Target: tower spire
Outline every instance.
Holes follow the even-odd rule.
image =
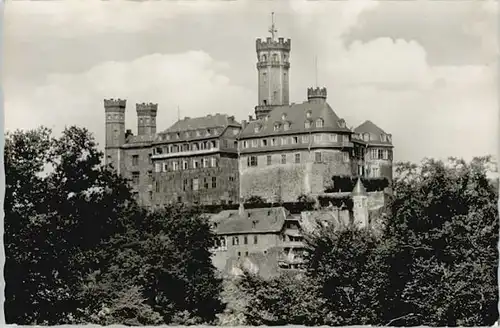
[[[275,26],[274,17],[274,12],[272,12],[271,15],[272,20],[271,23],[272,23],[268,31],[271,33],[272,39],[274,42],[275,38],[275,33],[277,33],[278,32]]]

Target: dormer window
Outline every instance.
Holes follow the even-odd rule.
[[[307,111],[306,114],[306,116],[307,118],[311,118],[311,111]]]
[[[185,137],[188,138],[190,137],[190,133],[189,132],[185,132]]]
[[[392,137],[390,134],[388,136],[387,134],[387,138],[388,142],[392,142]]]
[[[317,119],[316,122],[316,127],[318,128],[322,128],[323,126],[323,120],[321,119]]]
[[[276,123],[274,126],[274,131],[279,131],[280,127],[280,124]]]
[[[365,133],[363,136],[363,140],[365,141],[369,141],[370,139],[370,137],[368,133]]]
[[[283,119],[281,120],[286,120],[287,115],[285,114],[287,113],[283,113],[281,117]]]
[[[311,122],[309,121],[305,121],[305,128],[307,129],[311,127]]]
[[[199,137],[200,137],[201,134],[200,131],[196,131],[196,136]]]
[[[387,139],[385,134],[381,134],[380,137],[382,142],[386,142],[387,140]]]
[[[269,117],[270,116],[265,116],[265,121],[268,121]]]
[[[206,134],[207,136],[211,135],[211,129],[207,129],[206,132]]]
[[[256,133],[260,132],[261,128],[261,126],[260,125],[256,125],[254,129],[255,134]]]
[[[171,135],[167,134],[163,136],[165,137],[165,140],[170,140],[170,136]]]
[[[176,133],[177,140],[178,139],[180,138],[180,133]]]
[[[284,124],[284,130],[286,131],[290,129],[290,123],[288,122]]]
[[[341,128],[345,128],[346,126],[345,121],[342,119],[341,118],[338,122],[339,127]]]

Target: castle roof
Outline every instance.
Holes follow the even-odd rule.
[[[201,137],[205,138],[212,137],[219,137],[224,131],[227,126],[241,127],[241,126],[234,118],[234,116],[230,116],[226,114],[218,114],[212,115],[211,114],[201,117],[191,118],[187,117],[174,123],[171,127],[159,133],[157,139],[166,140],[171,140],[176,142],[186,140],[196,139],[197,135],[193,133],[186,135],[186,132],[192,132],[199,131],[198,139]],[[166,135],[171,136],[166,138],[162,137]],[[179,133],[179,138],[177,138],[177,133]]]
[[[300,104],[294,104],[276,107],[265,117],[261,119],[249,122],[240,134],[240,138],[248,138],[272,135],[279,135],[295,133],[303,133],[324,131],[335,132],[352,133],[350,129],[345,125],[345,121],[339,118],[327,102],[318,103],[314,102],[305,102]],[[323,120],[323,127],[316,127],[315,122],[319,119]],[[282,125],[276,132],[274,127],[276,123]],[[290,125],[288,130],[284,130],[283,125],[287,123]],[[310,121],[310,127],[306,129],[306,121]]]
[[[227,210],[219,212],[211,217],[211,221],[215,226],[215,230],[216,234],[232,234],[255,233],[276,233],[282,230],[285,221],[288,215],[288,213],[284,207],[277,207],[273,208],[263,208],[245,209],[242,216],[238,210]]]
[[[353,187],[352,196],[366,196],[367,194],[367,192],[360,178],[358,176],[358,179],[354,188]]]
[[[354,129],[353,139],[355,139],[358,141],[364,142],[370,145],[392,146],[392,135],[387,133],[379,127],[369,120],[368,120],[363,123]]]
[[[125,144],[121,147],[127,148],[131,148],[145,146],[150,146],[153,140],[154,140],[154,136],[152,135],[129,135],[127,139]]]

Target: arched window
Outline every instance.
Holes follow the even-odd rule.
[[[322,128],[323,126],[323,120],[321,119],[317,119],[316,122],[316,127],[318,128]]]
[[[272,57],[272,61],[275,62],[279,62],[278,55],[277,54],[273,54]]]
[[[261,57],[261,61],[263,62],[267,61],[267,57],[264,53]]]

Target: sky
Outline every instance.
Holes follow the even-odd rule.
[[[298,103],[306,100],[308,86],[325,86],[328,91],[328,103],[352,128],[369,119],[393,136],[395,161],[419,161],[426,157],[443,158],[450,156],[466,158],[498,153],[498,29],[497,25],[498,2],[493,0],[471,1],[433,1],[429,0],[397,1],[352,0],[347,1],[188,1],[65,1],[9,1],[4,7],[4,30],[3,85],[6,130],[35,128],[43,124],[58,133],[66,126],[76,125],[88,128],[102,147],[104,140],[104,117],[103,98],[127,98],[126,127],[137,133],[135,103],[158,102],[158,132],[176,122],[179,108],[181,117],[193,117],[216,113],[235,115],[238,120],[248,119],[257,103],[256,38],[266,38],[273,11],[279,36],[292,39],[290,78],[290,101]]]

